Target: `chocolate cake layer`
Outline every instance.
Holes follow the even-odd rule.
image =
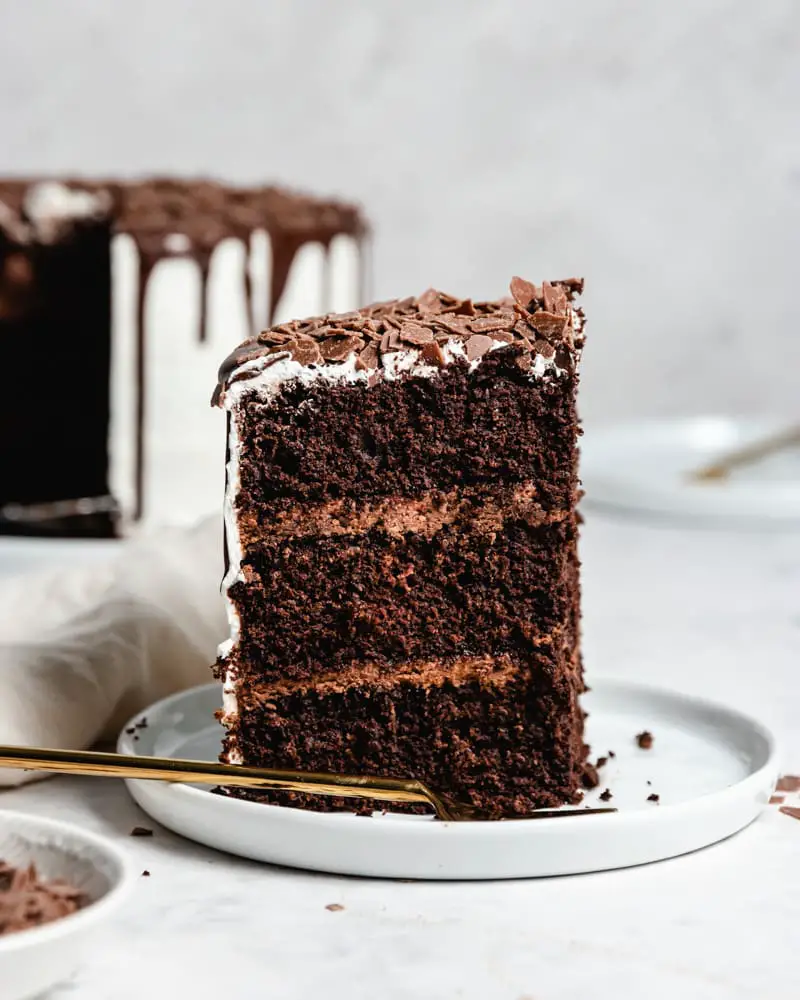
[[[475,303],[428,291],[421,297],[278,327],[243,345],[223,363],[214,400],[229,411],[229,438],[226,503],[226,595],[233,629],[216,665],[225,692],[221,719],[228,731],[223,758],[247,764],[415,777],[500,817],[576,800],[584,772],[583,714],[577,699],[583,688],[578,631],[576,370],[583,339],[583,317],[574,300],[580,281],[535,285],[514,278],[509,302]],[[284,794],[265,799],[316,808],[354,808],[353,804]]]
[[[236,415],[241,446],[239,508],[245,518],[250,512],[259,522],[268,522],[279,510],[345,498],[362,503],[381,497],[413,497],[434,491],[449,492],[494,484],[506,487],[517,482],[531,486],[542,509],[571,509],[577,487],[574,396],[575,376],[566,372],[558,381],[532,380],[517,365],[521,348],[510,347],[493,351],[474,373],[466,361],[455,361],[434,378],[410,376],[403,381],[336,385],[288,383],[274,402],[253,402]]]
[[[431,537],[412,532],[396,537],[377,527],[359,535],[320,536],[293,540],[263,540],[247,550],[242,565],[243,580],[232,585],[227,593],[236,608],[239,624],[238,648],[231,655],[231,665],[258,663],[258,680],[313,677],[314,672],[336,670],[360,660],[389,664],[428,657],[448,657],[485,652],[526,651],[568,618],[571,595],[567,559],[577,536],[573,519],[540,524],[509,518],[498,531],[474,532],[459,525],[446,525]]]
[[[259,703],[242,709],[234,746],[245,762],[276,767],[394,776],[411,775],[497,816],[513,816],[575,800],[583,772],[582,718],[577,697],[582,689],[578,673],[567,669],[570,651],[564,646],[543,647],[525,660],[485,657],[483,675],[460,679],[423,680],[404,674],[397,680],[369,676],[347,688],[311,685],[283,695],[276,693]],[[354,802],[298,795],[258,793],[263,800],[290,802],[319,809],[355,808]]]

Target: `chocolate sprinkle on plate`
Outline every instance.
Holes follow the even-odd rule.
[[[636,735],[636,741],[639,748],[644,750],[648,750],[652,747],[654,740],[653,734],[645,730]]]
[[[613,796],[611,790],[607,787],[599,796],[600,800],[606,802],[611,800]]]
[[[800,791],[800,776],[790,775],[784,775],[779,778],[776,786],[776,790],[782,792],[796,792]]]
[[[647,801],[658,803],[660,800],[660,796],[656,793],[652,793],[647,797]]]
[[[140,826],[136,826],[131,830],[130,835],[132,837],[142,838],[153,837],[153,829],[145,828]]]

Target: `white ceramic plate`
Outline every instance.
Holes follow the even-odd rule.
[[[778,768],[773,737],[758,722],[714,704],[620,681],[594,679],[584,703],[589,712],[588,735],[595,757],[613,749],[616,755],[601,771],[601,786],[585,798],[593,806],[604,788],[610,787],[617,813],[495,822],[445,823],[426,817],[380,814],[366,818],[347,813],[326,814],[221,797],[201,787],[140,780],[127,782],[132,795],[144,810],[165,826],[193,840],[241,856],[287,866],[353,875],[424,879],[488,879],[545,876],[602,870],[635,865],[675,856],[712,844],[740,830],[756,818],[774,788]],[[216,760],[222,731],[212,718],[221,701],[220,688],[214,683],[163,700],[146,711],[147,728],[120,735],[119,752]],[[654,747],[647,751],[639,749],[634,736],[645,728],[655,735]],[[660,795],[660,805],[646,800],[651,793]]]
[[[36,928],[0,936],[0,997],[4,1000],[28,1000],[68,978],[91,953],[96,930],[122,903],[134,881],[134,874],[124,855],[113,843],[68,824],[4,809],[0,813],[0,857],[16,867],[28,866],[32,861],[44,878],[64,878],[88,895],[91,902],[77,913]]]
[[[581,443],[581,475],[588,503],[654,515],[721,523],[732,522],[754,526],[776,525],[800,527],[800,448],[787,449],[750,466],[735,470],[724,480],[705,483],[691,482],[687,474],[733,449],[752,443],[787,427],[787,421],[700,417],[681,420],[630,424],[587,432]]]

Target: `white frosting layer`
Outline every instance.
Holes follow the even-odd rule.
[[[243,579],[241,568],[242,552],[235,505],[240,487],[239,468],[240,447],[237,424],[237,411],[243,397],[255,397],[262,402],[270,402],[288,382],[296,382],[308,386],[321,382],[332,384],[366,382],[377,373],[384,381],[395,381],[404,376],[435,377],[440,373],[440,368],[420,362],[421,352],[415,348],[390,353],[384,357],[380,368],[370,371],[357,368],[357,355],[353,353],[342,363],[333,365],[305,366],[293,360],[290,354],[264,356],[245,362],[232,373],[222,399],[222,406],[228,411],[229,429],[229,447],[224,504],[224,517],[228,562],[228,567],[222,586],[230,628],[230,637],[218,647],[218,657],[224,661],[229,657],[239,637],[240,621],[234,604],[228,597],[229,588]],[[230,670],[223,672],[223,710],[228,720],[233,720],[239,712],[235,680]],[[553,359],[537,355],[528,376],[533,379],[563,374]],[[446,365],[467,358],[464,342],[459,338],[452,337],[442,347]],[[242,763],[240,751],[233,750],[228,757],[230,763]],[[495,340],[490,351],[509,346],[505,341]],[[479,358],[470,362],[470,370],[475,371],[483,360]],[[573,310],[571,320],[575,330],[580,319]]]
[[[58,182],[41,182],[30,187],[26,192],[24,200],[24,212],[34,224],[39,224],[73,218],[85,218],[102,212],[107,204],[107,198],[102,195],[80,190],[73,190]]]

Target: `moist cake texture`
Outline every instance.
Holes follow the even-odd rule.
[[[512,816],[577,800],[585,774],[579,622],[577,422],[575,403],[583,330],[579,279],[534,284],[514,277],[510,299],[472,303],[430,289],[420,297],[377,304],[359,311],[282,324],[243,344],[223,363],[212,402],[227,410],[226,567],[224,583],[232,634],[220,649],[216,670],[223,683],[222,721],[227,730],[222,759],[231,763],[417,778],[497,816]],[[260,797],[320,809],[353,808],[352,802],[287,793],[259,793]]]

